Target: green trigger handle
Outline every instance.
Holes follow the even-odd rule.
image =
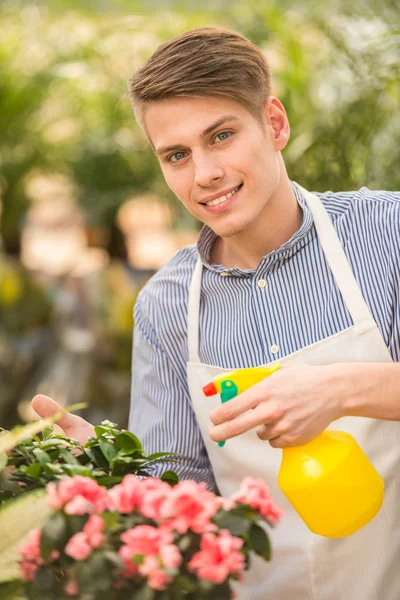
[[[220,396],[221,398],[221,402],[224,403],[237,396],[238,394],[238,388],[234,381],[230,380],[226,380],[221,382],[221,392]],[[223,447],[226,441],[218,442],[219,447]]]

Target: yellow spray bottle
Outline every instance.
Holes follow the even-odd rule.
[[[277,484],[308,527],[313,533],[332,538],[337,538],[351,535],[364,526],[376,515],[382,505],[385,483],[353,437],[348,433],[332,430],[326,430],[321,434],[302,446],[284,448]],[[230,400],[250,387],[276,372],[280,367],[279,363],[269,367],[260,367],[236,370],[216,377],[202,389],[207,396],[220,393],[222,403]],[[220,447],[224,446],[225,442],[219,442]]]

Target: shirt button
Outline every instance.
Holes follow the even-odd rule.
[[[275,344],[273,344],[270,349],[273,354],[277,354],[279,351],[279,347]]]
[[[228,276],[229,274],[229,272],[222,272],[219,274],[223,277]]]
[[[259,279],[257,282],[257,286],[260,288],[265,288],[266,284],[266,280],[264,279]]]

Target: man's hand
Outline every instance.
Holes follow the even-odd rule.
[[[210,429],[210,437],[216,442],[226,440],[255,428],[260,439],[268,441],[273,448],[280,448],[305,444],[325,430],[332,421],[344,416],[343,397],[347,390],[346,385],[335,365],[319,366],[295,365],[283,367],[271,376],[255,385],[241,394],[211,411],[210,418],[214,425]]]
[[[79,416],[68,413],[65,413],[56,423],[64,432],[66,436],[78,440],[82,445],[85,444],[89,437],[95,437],[94,426]],[[32,406],[35,412],[42,418],[47,418],[52,416],[63,409],[59,404],[49,397],[41,394],[34,396],[32,402]]]

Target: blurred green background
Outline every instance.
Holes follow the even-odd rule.
[[[242,33],[264,50],[273,71],[273,92],[284,104],[291,124],[292,136],[284,155],[290,177],[313,191],[356,189],[364,185],[374,189],[400,189],[400,87],[399,83],[400,12],[397,0],[351,2],[313,0],[180,2],[119,0],[38,2],[7,0],[0,5],[0,425],[7,427],[33,418],[29,401],[36,392],[48,393],[63,404],[87,400],[89,407],[84,415],[95,423],[106,417],[126,427],[128,412],[134,299],[143,283],[180,247],[195,240],[200,226],[184,211],[166,187],[156,161],[135,122],[128,99],[123,99],[129,76],[166,40],[194,27],[220,25]]]

